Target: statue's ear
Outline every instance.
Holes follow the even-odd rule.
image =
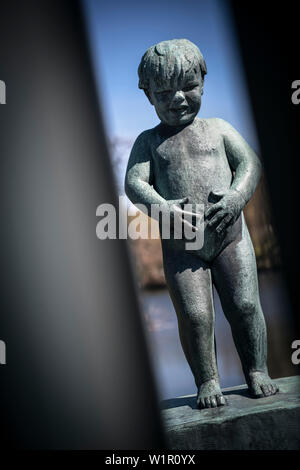
[[[204,77],[202,78],[201,91],[201,95],[203,95],[203,93],[204,89],[203,91],[204,85]]]
[[[148,99],[151,104],[152,106],[153,104],[149,91],[146,89],[144,89],[144,92]]]

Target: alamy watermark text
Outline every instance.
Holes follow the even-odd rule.
[[[99,239],[125,239],[129,238],[134,240],[139,239],[155,239],[159,238],[158,223],[160,228],[160,235],[163,240],[184,240],[186,250],[199,250],[203,247],[204,241],[204,204],[167,204],[151,204],[150,207],[140,204],[127,208],[126,196],[119,196],[118,218],[116,209],[112,204],[106,203],[99,205],[96,211],[96,215],[101,218],[96,227],[96,234]]]

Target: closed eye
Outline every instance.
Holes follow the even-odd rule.
[[[164,90],[156,92],[156,95],[161,96],[169,94],[171,91],[172,90]]]
[[[188,86],[183,89],[184,92],[190,91],[194,89],[199,86],[198,84],[195,84]]]

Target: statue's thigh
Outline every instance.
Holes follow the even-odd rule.
[[[241,238],[234,241],[226,247],[214,261],[211,265],[213,282],[220,296],[223,308],[227,306],[240,310],[245,310],[248,306],[252,311],[259,302],[259,297],[257,273],[256,259],[252,243],[246,225]]]
[[[213,309],[212,280],[211,275],[211,271],[207,264],[198,257],[188,252],[173,252],[164,253],[164,265],[165,275],[169,291],[175,308],[177,313],[181,318],[185,317],[190,320],[198,320],[202,317],[210,317],[214,316]]]

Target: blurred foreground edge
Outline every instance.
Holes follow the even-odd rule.
[[[300,271],[299,241],[300,237],[298,215],[300,174],[299,169],[300,143],[299,133],[300,123],[300,105],[296,106],[292,102],[292,82],[300,78],[300,65],[297,54],[299,18],[295,10],[297,2],[288,1],[271,9],[269,4],[256,1],[246,2],[231,0],[231,4],[246,74],[247,82],[255,119],[270,196],[272,213],[277,236],[279,240],[283,269],[293,308],[295,324],[299,335],[299,317],[300,291],[299,287]]]
[[[6,83],[7,104],[0,106],[1,206],[1,295],[0,339],[6,343],[7,365],[0,365],[1,448],[26,449],[153,449],[163,447],[163,439],[154,383],[124,240],[97,240],[96,235],[96,207],[102,203],[117,203],[103,128],[99,112],[79,3],[74,0],[21,1],[1,2],[0,27],[0,79]]]

